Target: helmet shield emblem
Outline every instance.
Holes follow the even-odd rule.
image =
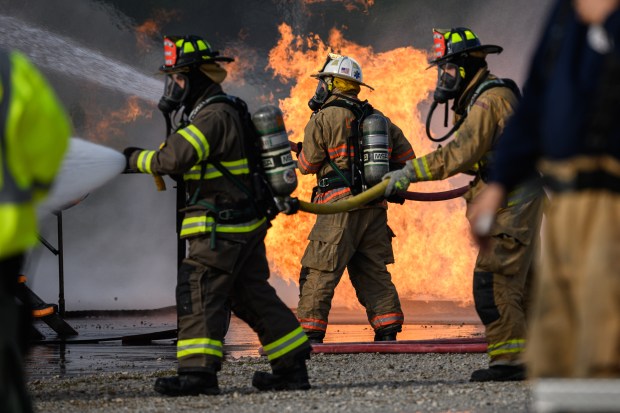
[[[168,38],[164,38],[164,65],[167,67],[171,67],[176,64],[177,56],[177,48],[173,41]]]

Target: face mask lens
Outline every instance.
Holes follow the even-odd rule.
[[[322,106],[328,98],[330,93],[329,88],[329,84],[323,79],[319,78],[317,87],[315,93],[311,99],[309,100],[308,105],[312,111],[318,111]]]
[[[329,94],[329,90],[328,85],[323,79],[319,79],[319,80],[316,91],[315,92],[314,99],[317,101],[321,102],[325,102]]]
[[[183,75],[176,74],[174,75],[167,75],[165,79],[164,92],[158,104],[158,108],[165,114],[169,114],[179,109],[187,94],[188,78]],[[183,88],[175,81],[175,77],[180,80],[185,87]]]
[[[455,91],[457,87],[458,83],[458,66],[452,63],[447,63],[438,67],[438,78],[437,87],[447,91]]]
[[[169,100],[176,102],[181,102],[185,94],[185,88],[182,88],[174,78],[170,75],[166,76],[164,91],[164,96]],[[184,83],[187,84],[187,78],[182,75],[176,74],[175,76],[179,79]]]

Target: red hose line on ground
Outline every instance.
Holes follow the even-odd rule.
[[[377,353],[389,354],[392,353],[483,353],[487,351],[487,344],[485,338],[475,338],[436,339],[426,340],[408,340],[385,342],[350,342],[330,343],[312,344],[313,353],[336,354]],[[262,347],[259,347],[259,354],[265,355]]]
[[[407,200],[427,202],[440,201],[448,200],[460,197],[469,190],[469,186],[467,185],[462,187],[447,191],[431,193],[412,192],[408,191],[400,194],[402,196]],[[292,152],[294,152],[298,157],[300,150],[300,144],[290,141],[289,140],[290,147]]]
[[[386,354],[393,353],[484,353],[487,349],[487,343],[475,343],[469,344],[463,343],[441,344],[402,343],[398,342],[375,342],[366,344],[344,343],[325,343],[312,345],[313,353],[336,354],[365,353],[382,353]]]

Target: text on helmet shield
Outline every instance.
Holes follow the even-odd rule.
[[[176,45],[170,39],[166,38],[164,40],[164,58],[165,60],[164,65],[167,66],[174,66],[176,62],[177,58]]]
[[[443,34],[437,31],[433,31],[433,35],[434,51],[436,59],[444,56],[446,51],[446,45],[445,38]]]

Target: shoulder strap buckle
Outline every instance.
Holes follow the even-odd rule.
[[[224,221],[231,220],[234,216],[234,212],[236,212],[232,209],[225,209],[217,212],[217,218]]]

